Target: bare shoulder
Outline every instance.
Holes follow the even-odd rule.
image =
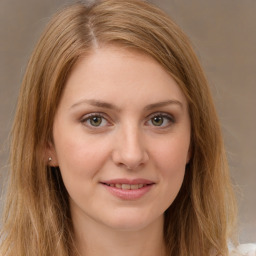
[[[235,248],[232,248],[230,251],[230,252],[229,256],[256,256],[256,243],[251,243],[249,244],[242,244]]]

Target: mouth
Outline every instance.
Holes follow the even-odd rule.
[[[112,180],[101,182],[100,182],[111,194],[120,199],[125,200],[138,200],[150,191],[155,183],[149,180],[141,179],[127,180],[129,179],[114,179],[116,180]]]
[[[137,184],[129,184],[113,183],[109,183],[111,184],[105,183],[101,183],[110,187],[115,187],[119,189],[126,190],[135,190],[140,189],[146,186],[151,185],[149,184],[141,184],[143,183]]]

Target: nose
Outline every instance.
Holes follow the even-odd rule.
[[[134,127],[125,127],[127,128],[121,130],[118,134],[115,139],[114,145],[114,149],[112,155],[113,160],[116,165],[125,167],[126,168],[130,170],[134,170],[141,166],[145,165],[149,159],[149,156],[145,146],[145,142],[143,136],[140,132],[138,128]]]

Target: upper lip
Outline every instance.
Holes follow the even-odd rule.
[[[139,178],[137,179],[131,179],[119,178],[121,179],[117,179],[105,180],[100,183],[109,184],[128,184],[132,185],[139,184],[143,184],[148,185],[155,184],[155,182],[151,181],[151,180]]]

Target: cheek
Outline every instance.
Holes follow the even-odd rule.
[[[158,168],[162,170],[164,175],[165,173],[167,176],[171,172],[179,172],[180,170],[184,170],[187,163],[187,159],[189,154],[189,138],[183,138],[177,137],[179,138],[165,139],[167,140],[160,142],[162,143],[155,143],[154,149],[152,155],[154,155],[155,161],[155,162],[158,166]]]
[[[171,140],[167,140],[156,146],[154,155],[156,167],[159,173],[160,179],[163,185],[162,189],[163,189],[165,196],[162,198],[168,208],[170,204],[171,204],[177,195],[179,191],[183,181],[187,162],[187,158],[189,147],[189,140],[183,140],[178,138]]]
[[[108,144],[100,143],[100,141],[90,139],[90,137],[76,136],[67,136],[59,134],[56,139],[55,144],[57,157],[60,169],[64,179],[69,178],[80,180],[83,178],[94,177],[99,170],[103,163],[106,161],[109,150]]]
[[[102,168],[108,157],[109,148],[106,142],[104,146],[100,141],[90,139],[90,137],[76,136],[66,137],[59,135],[60,140],[56,139],[56,150],[59,166],[63,181],[70,197],[70,198],[76,202],[82,202],[86,201],[88,204],[91,199],[87,197],[93,187],[97,182],[98,174]]]

